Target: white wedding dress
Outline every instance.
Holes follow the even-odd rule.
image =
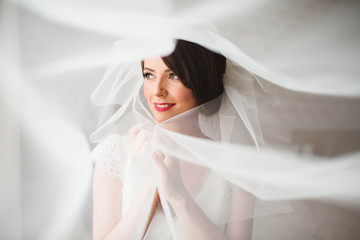
[[[137,190],[142,182],[142,171],[139,165],[133,158],[130,149],[129,138],[116,135],[112,135],[104,139],[93,151],[91,156],[97,167],[110,178],[120,179],[122,186],[122,204],[121,208],[124,215],[132,202]],[[196,194],[194,199],[209,219],[223,231],[225,230],[224,218],[229,215],[231,192],[233,188],[232,184],[210,171],[204,179],[201,189]],[[168,226],[163,210],[158,207],[144,239],[150,240],[165,239],[173,239],[171,231]],[[179,225],[173,218],[175,231],[177,239],[186,239]]]

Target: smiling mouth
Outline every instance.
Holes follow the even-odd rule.
[[[157,111],[165,111],[169,109],[175,105],[176,104],[162,103],[154,103],[154,109]]]

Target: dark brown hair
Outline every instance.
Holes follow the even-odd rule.
[[[175,50],[168,56],[161,58],[164,62],[180,79],[187,88],[191,89],[198,105],[209,101],[221,95],[224,91],[223,78],[223,74],[225,73],[226,63],[226,58],[222,55],[209,50],[197,44],[183,40],[178,40]]]

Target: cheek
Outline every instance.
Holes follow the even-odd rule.
[[[190,107],[194,107],[198,104],[196,104],[195,96],[194,98],[192,90],[189,89],[185,87],[182,88],[182,89],[177,92],[178,93],[177,96],[179,101],[184,103],[188,106]]]

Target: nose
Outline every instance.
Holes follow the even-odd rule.
[[[154,88],[154,93],[156,96],[161,97],[166,96],[168,92],[167,91],[166,83],[164,79],[163,78],[159,78],[161,79],[158,79],[158,81],[156,81]]]

